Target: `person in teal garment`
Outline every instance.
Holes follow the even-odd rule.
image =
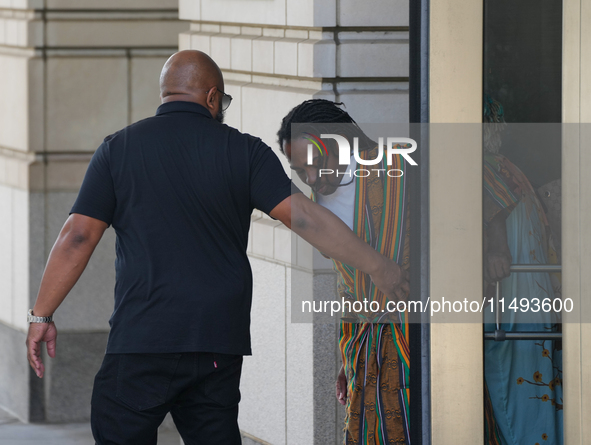
[[[526,298],[531,306],[546,299],[561,298],[557,291],[556,278],[547,273],[509,273],[510,264],[549,264],[553,257],[548,236],[546,216],[532,186],[524,174],[505,157],[498,153],[501,143],[500,135],[505,124],[502,105],[486,96],[484,112],[484,194],[485,256],[484,261],[485,291],[490,294],[496,281],[501,280],[501,293],[506,303],[500,328],[508,332],[540,331],[556,332],[560,314],[553,312],[524,313],[508,310],[509,302],[515,298],[519,301]],[[515,340],[499,342],[488,340],[484,342],[486,403],[485,440],[486,445],[529,445],[563,445],[562,413],[562,356],[559,342],[544,340]],[[494,315],[490,306],[485,316],[485,331],[495,330]]]

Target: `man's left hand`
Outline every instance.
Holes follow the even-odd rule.
[[[341,366],[336,382],[336,397],[338,401],[341,405],[345,405],[347,400],[347,394],[348,390],[347,387],[348,386],[347,382],[347,378],[344,370],[344,366]]]
[[[41,356],[41,343],[46,342],[47,352],[50,357],[54,358],[56,354],[56,346],[57,330],[54,322],[49,323],[30,323],[26,342],[27,348],[27,356],[29,363],[39,378],[42,378],[44,373],[44,365]]]

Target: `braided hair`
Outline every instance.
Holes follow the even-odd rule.
[[[292,124],[304,124],[302,130],[309,131],[318,134],[330,132],[329,128],[331,124],[352,124],[350,125],[342,125],[343,131],[339,132],[352,143],[354,137],[359,137],[359,151],[369,150],[377,145],[367,136],[349,114],[341,108],[345,104],[322,99],[312,99],[306,101],[295,107],[283,118],[280,129],[277,134],[279,146],[282,153],[284,153],[283,146],[284,142],[290,142],[292,138]]]

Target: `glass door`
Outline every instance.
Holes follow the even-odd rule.
[[[549,2],[485,0],[484,7],[483,76],[483,241],[484,297],[489,304],[485,313],[484,366],[485,444],[563,443],[563,398],[562,285],[561,265],[562,205],[561,159],[562,131],[561,121],[562,47],[562,5],[560,1]]]

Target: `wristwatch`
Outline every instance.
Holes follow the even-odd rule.
[[[44,317],[34,316],[33,314],[33,310],[29,309],[28,313],[27,320],[30,323],[49,323],[51,322],[53,317],[52,316]]]

